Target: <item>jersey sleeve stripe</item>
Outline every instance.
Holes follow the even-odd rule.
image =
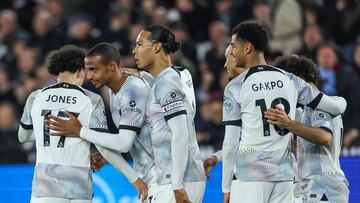
[[[333,134],[332,130],[326,127],[322,126],[320,127],[318,127],[328,132],[332,135],[333,135]]]
[[[100,128],[89,128],[92,130],[99,132],[104,132],[108,133],[109,132],[108,129]]]
[[[308,104],[305,106],[311,107],[309,108],[315,109],[320,102],[323,95],[322,93],[319,93],[317,97],[312,101]]]
[[[167,121],[174,117],[179,116],[177,115],[185,114],[186,116],[187,112],[186,114],[186,110],[183,110],[176,112],[172,114],[164,116],[165,120]]]
[[[242,121],[240,118],[239,120],[225,121],[224,121],[221,123],[225,126],[226,125],[232,125],[241,127],[242,123]]]
[[[20,124],[22,127],[23,128],[27,130],[29,130],[33,129],[33,125],[29,125],[25,124],[22,122],[20,122]]]
[[[137,133],[140,133],[141,129],[141,128],[133,126],[123,125],[119,125],[119,130],[122,129],[124,129],[134,131]]]

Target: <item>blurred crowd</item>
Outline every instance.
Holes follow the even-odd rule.
[[[244,20],[255,19],[263,23],[269,31],[270,39],[266,55],[267,60],[270,64],[278,56],[285,54],[301,54],[313,59],[318,65],[321,77],[320,90],[329,95],[339,95],[345,97],[348,102],[348,107],[344,115],[344,133],[343,148],[349,152],[349,147],[360,145],[360,0],[0,0],[0,7],[0,163],[19,163],[34,162],[34,143],[20,144],[17,139],[18,120],[27,97],[33,90],[55,83],[56,79],[47,73],[45,57],[48,53],[66,44],[74,44],[86,50],[99,42],[105,41],[117,46],[122,56],[122,67],[134,67],[135,63],[132,54],[137,34],[145,26],[152,24],[165,24],[174,32],[177,41],[182,43],[182,49],[172,56],[175,64],[188,68],[192,74],[195,86],[198,113],[195,122],[198,140],[203,156],[221,148],[224,134],[222,123],[222,93],[229,79],[223,67],[225,60],[224,52],[230,41],[232,27]],[[103,95],[105,103],[107,103],[106,90],[95,90],[89,83],[85,86]],[[352,150],[351,155],[360,154],[360,150]]]

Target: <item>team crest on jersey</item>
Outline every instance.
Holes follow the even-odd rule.
[[[171,98],[175,98],[176,97],[176,93],[174,92],[173,92],[170,94]]]
[[[166,112],[167,112],[178,107],[182,107],[184,106],[184,102],[181,100],[177,101],[175,101],[168,104],[162,107],[163,111]]]

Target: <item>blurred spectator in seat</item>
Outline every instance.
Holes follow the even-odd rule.
[[[13,42],[19,31],[18,32],[17,18],[17,14],[13,11],[9,9],[5,9],[1,11],[0,12],[0,40],[1,44],[4,44],[8,49],[12,47],[11,46]]]
[[[4,66],[5,66],[4,64],[0,64],[0,103],[7,102],[11,103],[16,104],[17,102],[15,94],[13,87],[13,85],[9,80],[9,78],[6,70]],[[21,111],[21,109],[17,109],[20,111]]]
[[[94,21],[93,16],[87,13],[80,13],[70,17],[69,27],[69,31],[66,43],[71,44],[73,44],[82,48],[87,49],[91,47],[98,42],[97,41],[91,34],[92,29],[93,27],[93,23]]]
[[[343,146],[349,146],[355,139],[350,140],[350,138],[357,138],[359,134],[360,126],[359,127],[360,121],[360,94],[359,96],[360,88],[360,81],[356,73],[349,67],[341,63],[336,52],[334,45],[330,43],[325,43],[320,45],[317,52],[317,61],[320,73],[320,82],[319,87],[325,94],[332,95],[338,95],[344,97],[347,101],[347,108],[343,116],[344,130],[344,139]]]
[[[207,67],[208,70],[215,76],[214,78],[214,82],[211,87],[211,90],[220,90],[219,83],[219,77],[223,69],[223,66],[225,62],[225,56],[224,54],[227,47],[229,43],[229,37],[228,39],[229,33],[228,28],[224,23],[220,21],[217,21],[210,24],[209,32],[209,36],[212,47],[206,54],[205,57],[205,63]]]
[[[273,52],[277,51],[285,54],[289,54],[293,53],[300,48],[302,43],[301,38],[301,32],[303,27],[302,14],[302,9],[300,5],[297,0],[273,0],[273,18],[271,35],[269,43],[269,49]]]
[[[22,150],[21,145],[18,140],[17,133],[19,123],[18,122],[18,114],[15,107],[10,103],[4,102],[0,104],[0,137],[1,141],[0,156],[0,163],[26,163],[26,153]]]
[[[324,37],[323,33],[318,25],[314,24],[310,24],[306,26],[303,35],[303,44],[301,49],[296,52],[298,53],[296,54],[305,56],[313,60],[314,61],[316,61],[316,52],[319,45],[324,42]]]

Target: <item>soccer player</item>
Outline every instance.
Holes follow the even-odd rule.
[[[246,21],[233,28],[231,44],[232,48],[231,54],[235,59],[236,66],[243,67],[247,70],[231,81],[225,89],[223,107],[223,120],[225,125],[225,136],[223,144],[223,174],[222,187],[224,195],[224,202],[230,195],[230,202],[266,202],[287,203],[292,202],[293,164],[290,148],[291,135],[288,130],[270,125],[263,116],[266,109],[278,105],[282,107],[290,118],[294,119],[296,106],[297,103],[324,110],[334,115],[344,112],[347,102],[342,98],[331,98],[318,91],[296,76],[266,64],[264,57],[264,51],[268,42],[267,32],[262,25],[255,21]],[[236,163],[235,172],[236,180],[232,182],[235,163]]]
[[[80,139],[67,139],[64,137],[49,137],[49,130],[45,125],[44,120],[50,115],[56,115],[60,117],[68,117],[64,110],[66,109],[79,119],[83,124],[92,128],[105,129],[107,128],[106,120],[103,113],[103,103],[101,97],[91,92],[80,87],[84,79],[84,52],[79,48],[72,46],[64,46],[64,47],[50,54],[48,58],[48,72],[58,77],[58,83],[36,91],[32,92],[28,98],[21,119],[21,124],[18,135],[21,142],[29,141],[35,139],[37,152],[35,169],[32,187],[31,203],[53,202],[56,203],[81,203],[91,202],[92,196],[92,182],[90,164],[90,143]]]
[[[291,120],[282,109],[276,108],[271,108],[265,112],[265,117],[269,124],[275,125],[284,128],[297,135],[297,157],[299,176],[302,190],[303,202],[310,203],[316,203],[326,199],[330,202],[345,203],[349,202],[349,194],[348,183],[343,172],[340,167],[339,158],[341,147],[343,132],[343,125],[341,115],[339,115],[334,118],[326,112],[315,110],[305,106],[301,115],[299,121]],[[276,66],[305,80],[313,86],[318,82],[319,74],[316,65],[309,59],[293,55],[278,58],[275,62]]]
[[[49,128],[56,131],[51,135],[59,135],[71,137],[78,137],[110,150],[106,152],[99,150],[106,160],[112,164],[111,158],[104,156],[111,152],[126,152],[130,151],[134,161],[134,167],[140,178],[146,182],[151,191],[156,185],[156,176],[150,135],[151,131],[150,121],[146,115],[146,111],[148,99],[150,92],[150,86],[142,78],[131,76],[123,77],[120,67],[120,55],[117,49],[108,43],[100,43],[91,48],[87,53],[85,59],[85,66],[87,70],[87,78],[98,88],[104,85],[109,86],[110,108],[113,120],[117,124],[119,132],[116,134],[95,131],[83,125],[75,116],[69,115],[70,119],[65,120],[51,116],[49,120]],[[143,194],[142,198],[146,198],[147,194]]]
[[[234,59],[232,55],[230,55],[231,50],[231,46],[228,46],[225,52],[225,55],[226,61],[224,65],[224,69],[227,71],[230,81],[245,71],[245,69],[241,67],[236,67]],[[210,173],[212,169],[216,166],[217,163],[221,162],[222,158],[222,152],[221,150],[211,155],[211,157],[205,160],[203,164],[206,176],[209,177],[210,177]]]
[[[174,34],[170,32],[168,28],[160,25],[150,25],[141,31],[138,35],[136,42],[136,46],[133,51],[138,68],[148,70],[156,78],[151,90],[147,113],[150,117],[152,124],[152,131],[151,135],[152,139],[159,191],[154,202],[166,203],[171,202],[190,202],[197,203],[202,202],[205,188],[205,177],[194,128],[193,120],[196,112],[195,99],[192,79],[189,71],[181,67],[174,67],[171,61],[170,54],[176,52],[180,47],[180,43],[176,42]]]

